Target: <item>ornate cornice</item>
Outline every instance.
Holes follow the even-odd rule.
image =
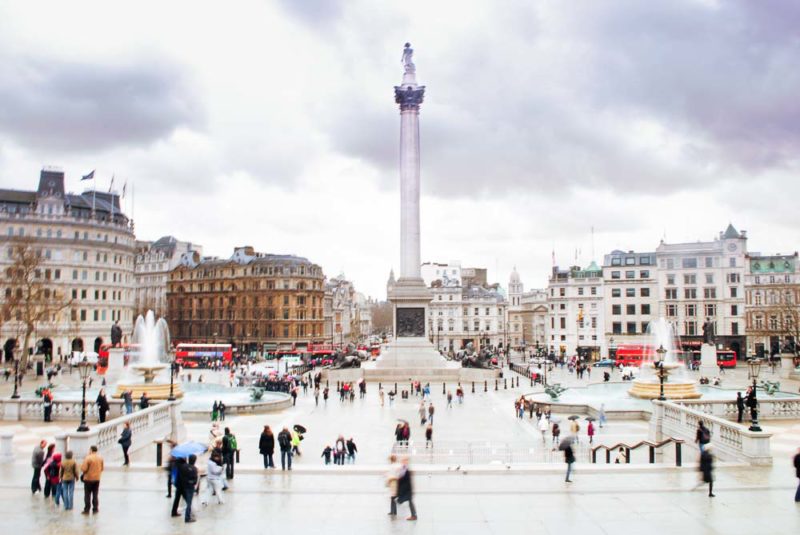
[[[400,106],[401,111],[410,110],[418,110],[423,100],[424,96],[425,86],[418,86],[415,88],[411,86],[395,86],[395,100]]]

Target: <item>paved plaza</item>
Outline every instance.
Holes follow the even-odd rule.
[[[154,446],[135,453],[132,467],[108,466],[101,487],[101,513],[91,518],[57,509],[29,493],[29,453],[39,438],[52,439],[58,429],[74,427],[74,423],[23,422],[1,426],[15,431],[16,463],[0,467],[2,477],[0,514],[27,532],[54,533],[106,533],[124,526],[146,533],[210,533],[233,529],[247,533],[254,520],[261,530],[288,529],[303,533],[566,533],[750,533],[769,524],[771,533],[797,533],[800,528],[800,509],[792,500],[796,484],[790,460],[800,442],[800,421],[764,422],[764,430],[772,433],[773,467],[755,468],[719,463],[714,499],[707,498],[705,489],[692,490],[697,483],[696,450],[689,448],[684,452],[684,468],[676,469],[667,453],[663,465],[647,465],[645,453],[626,467],[579,463],[572,485],[564,482],[564,465],[558,452],[548,464],[490,464],[462,468],[453,463],[414,465],[418,522],[406,523],[404,508],[397,520],[390,520],[383,474],[394,439],[392,431],[399,418],[410,421],[413,441],[423,439],[418,415],[419,397],[380,406],[376,385],[370,385],[366,398],[343,403],[333,394],[327,404],[315,405],[312,393],[299,396],[297,406],[274,414],[228,417],[225,423],[236,434],[242,455],[225,504],[197,508],[198,523],[186,527],[181,519],[171,519],[165,492],[165,472],[155,468]],[[513,398],[534,390],[522,380],[519,388],[472,392],[468,386],[464,404],[448,409],[440,384],[432,386],[432,401],[436,407],[434,440],[527,444],[536,451],[552,449],[528,418],[514,418]],[[256,446],[263,424],[276,430],[297,423],[309,428],[291,474],[263,470]],[[360,450],[355,465],[325,466],[319,456],[325,444],[332,444],[339,434],[354,438]],[[647,421],[612,421],[595,437],[599,443],[632,442],[647,437]],[[188,419],[186,426],[189,439],[206,441],[211,422]],[[569,385],[579,381],[558,369],[552,378]],[[745,381],[742,369],[726,377],[728,384]],[[224,376],[207,373],[206,380],[223,382]],[[80,484],[75,497],[82,499]],[[591,381],[601,381],[599,372]]]

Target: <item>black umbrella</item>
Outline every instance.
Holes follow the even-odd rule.
[[[571,446],[573,440],[571,436],[566,438],[562,439],[559,445],[559,450],[563,451],[567,449],[567,448]]]
[[[595,420],[597,419],[592,416],[588,416],[584,419],[586,419],[586,421],[591,421],[589,422],[597,421]]]
[[[307,430],[304,426],[297,424],[293,426],[294,431],[295,431],[298,433],[302,434],[307,432]]]
[[[579,420],[580,418],[580,417],[576,415],[572,415],[568,417],[568,420]]]

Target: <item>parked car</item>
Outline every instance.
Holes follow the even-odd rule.
[[[616,366],[615,362],[617,362],[613,359],[612,359],[605,358],[598,361],[593,364],[593,367],[608,367],[612,368]]]

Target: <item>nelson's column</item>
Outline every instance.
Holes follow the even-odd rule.
[[[374,364],[366,364],[363,371],[366,378],[373,380],[398,381],[411,379],[446,380],[454,381],[462,379],[466,375],[486,375],[485,370],[464,370],[458,363],[450,362],[440,355],[429,340],[427,313],[432,296],[421,277],[420,268],[420,159],[419,113],[426,87],[417,84],[415,66],[412,59],[413,51],[410,44],[406,42],[402,58],[404,73],[401,85],[394,87],[395,101],[400,107],[400,183],[401,205],[400,239],[401,265],[400,276],[390,291],[388,297],[393,307],[394,341],[386,347]]]

